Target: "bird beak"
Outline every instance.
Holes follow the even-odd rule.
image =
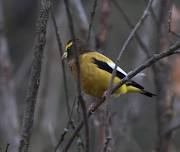
[[[67,52],[64,52],[64,53],[61,58],[63,61],[66,57],[67,59]]]

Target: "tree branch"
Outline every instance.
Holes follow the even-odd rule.
[[[95,14],[97,5],[97,0],[94,0],[93,7],[90,17],[89,27],[88,31],[87,42],[89,42],[90,41],[91,33],[92,26]]]
[[[86,152],[89,152],[89,128],[88,124],[87,111],[84,99],[83,98],[81,92],[81,87],[80,74],[81,70],[80,72],[79,54],[77,47],[76,39],[75,34],[73,23],[72,17],[69,7],[69,0],[64,0],[64,2],[66,10],[69,23],[69,27],[71,34],[72,39],[74,44],[73,46],[75,51],[75,60],[77,71],[76,70],[77,78],[77,86],[78,96],[78,100],[80,103],[83,114],[83,118],[85,123],[85,127],[86,143]]]
[[[59,34],[57,25],[54,14],[53,10],[51,8],[51,16],[53,23],[54,28],[56,37],[57,40],[59,53],[60,57],[61,66],[63,75],[64,89],[65,96],[66,102],[67,111],[69,118],[70,116],[70,107],[68,95],[67,81],[66,76],[65,65],[64,60],[61,59],[63,55],[63,51],[60,34]]]
[[[64,133],[62,133],[60,138],[56,146],[55,147],[55,152],[56,152],[61,144],[64,140],[65,136],[69,131],[69,128],[71,124],[74,130],[75,128],[75,127],[71,118],[72,118],[73,112],[73,111],[75,104],[76,100],[74,100],[73,104],[69,118],[66,128],[65,127],[63,132]]]
[[[139,73],[143,70],[155,63],[161,59],[168,56],[175,54],[180,53],[180,50],[176,50],[180,48],[180,41],[177,42],[173,45],[167,49],[162,52],[158,54],[154,54],[151,58],[145,61],[145,63],[144,63],[132,71],[128,73],[126,77],[121,80],[120,83],[119,83],[112,89],[112,93],[113,93],[121,86],[129,80]]]
[[[116,75],[117,65],[118,67],[118,62],[119,62],[122,55],[127,48],[132,39],[135,35],[135,34],[140,27],[148,16],[149,14],[149,10],[151,7],[153,0],[149,0],[149,2],[146,8],[143,13],[143,14],[140,18],[136,25],[133,29],[123,45],[120,51],[119,52],[118,56],[115,63],[116,63],[115,66],[115,68],[113,70],[110,82],[108,88],[107,92],[107,96],[106,100],[109,100],[109,98],[111,94],[111,92],[115,93],[112,91],[113,81]],[[114,89],[117,90],[117,89],[118,88]]]
[[[117,0],[113,0],[111,1],[120,13],[126,22],[130,29],[134,29],[132,28],[134,27],[132,23],[126,14],[123,10],[119,3],[118,4]],[[134,35],[135,37],[135,38],[139,44],[139,46],[140,46],[142,50],[148,58],[149,57],[151,56],[151,55],[149,50],[143,42],[140,35],[139,35],[136,31]]]

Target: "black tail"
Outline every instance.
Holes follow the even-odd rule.
[[[140,89],[142,91],[140,93],[148,97],[150,97],[157,96],[157,95],[144,90],[144,87],[134,81],[130,81],[125,84],[128,86],[133,86]]]
[[[149,97],[157,96],[157,95],[147,91],[143,90],[142,90],[141,94],[142,94]]]

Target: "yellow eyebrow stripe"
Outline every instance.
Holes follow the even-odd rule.
[[[67,49],[71,47],[73,44],[72,40],[71,42],[70,42],[66,45],[65,49],[67,52]]]

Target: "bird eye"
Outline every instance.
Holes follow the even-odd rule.
[[[68,46],[67,51],[70,51],[71,49],[71,47],[69,47]]]
[[[68,53],[71,52],[71,47],[68,47],[66,50]]]

